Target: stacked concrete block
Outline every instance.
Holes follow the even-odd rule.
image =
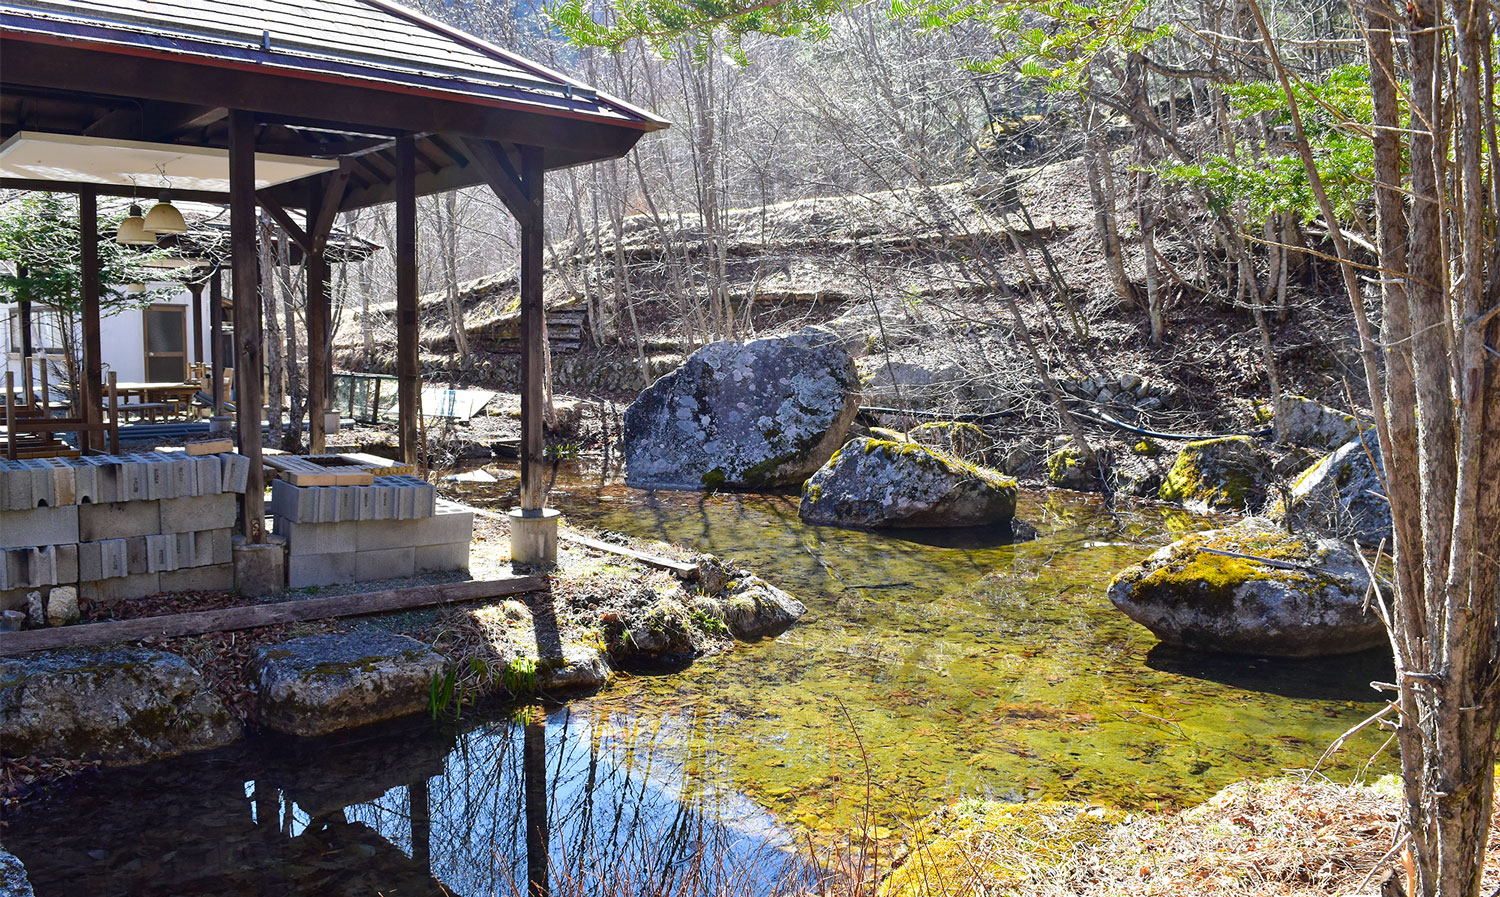
[[[377,477],[371,486],[296,487],[279,480],[273,484],[271,508],[275,533],[286,538],[288,585],[294,588],[407,577],[420,573],[466,570],[473,525],[473,510],[436,498],[434,486],[412,476]]]
[[[248,460],[236,454],[190,456],[182,452],[145,452],[129,454],[0,462],[0,607],[24,602],[25,589],[76,586],[79,595],[95,600],[135,597],[167,590],[232,588],[231,532],[249,471]]]

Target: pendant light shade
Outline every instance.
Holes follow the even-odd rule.
[[[152,207],[145,217],[143,225],[144,229],[158,235],[169,234],[185,234],[187,230],[183,216],[170,202],[167,195],[163,192],[158,203]]]
[[[145,292],[145,284],[137,282],[135,283],[126,284],[125,291],[128,294],[141,294]]]
[[[129,216],[122,220],[117,230],[116,242],[125,245],[156,245],[156,235],[148,231],[145,226],[142,210],[138,204],[131,204],[129,211]]]

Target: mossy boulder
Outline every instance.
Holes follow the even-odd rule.
[[[800,484],[829,458],[842,442],[858,409],[858,380],[853,359],[829,330],[809,326],[790,335],[744,342],[722,341],[700,348],[677,369],[647,388],[626,411],[623,428],[626,481],[635,487],[695,490],[726,488],[758,490]]]
[[[980,461],[988,461],[994,448],[994,441],[979,427],[972,423],[956,421],[935,421],[919,425],[909,431],[908,436],[911,440],[939,449],[962,459]]]
[[[1346,539],[1355,539],[1372,546],[1383,540],[1389,545],[1392,535],[1392,518],[1389,503],[1384,490],[1380,448],[1373,432],[1368,432],[1366,436],[1348,443],[1321,459],[1296,479],[1286,500],[1278,500],[1276,510],[1295,529],[1307,529]]]
[[[258,721],[269,729],[293,735],[314,736],[427,710],[434,680],[447,673],[447,660],[417,639],[376,630],[357,630],[349,632],[310,636],[259,648],[252,655],[249,667],[251,687],[256,696]]]
[[[798,514],[809,523],[854,527],[943,527],[984,525],[1008,520],[1014,516],[1017,490],[1015,481],[989,469],[972,465],[945,453],[916,443],[865,439],[852,440],[804,485]]]
[[[1271,465],[1252,438],[1243,435],[1185,442],[1158,493],[1160,500],[1213,510],[1243,511],[1258,509],[1265,500]]]
[[[1286,395],[1281,398],[1275,410],[1282,440],[1295,445],[1325,450],[1331,450],[1347,443],[1359,435],[1360,425],[1354,416],[1299,395]]]
[[[0,752],[7,756],[43,755],[126,765],[224,745],[239,739],[242,727],[205,684],[199,672],[185,658],[163,651],[141,648],[55,650],[0,660]]]
[[[1168,644],[1198,650],[1290,657],[1322,656],[1362,651],[1384,643],[1386,637],[1380,620],[1365,605],[1369,579],[1357,558],[1341,543],[1305,535],[1290,535],[1265,518],[1248,518],[1232,527],[1195,534],[1173,543],[1116,576],[1107,590],[1113,604]]]
[[[1049,454],[1045,461],[1046,477],[1050,486],[1081,491],[1098,491],[1101,483],[1101,472],[1096,458],[1086,458],[1076,444],[1070,443]]]
[[[776,635],[787,629],[807,612],[805,605],[782,590],[742,569],[734,579],[729,581],[717,600],[723,611],[723,619],[729,630],[739,640],[751,640]]]
[[[1106,837],[1126,818],[1124,813],[1104,807],[1065,802],[1009,803],[968,799],[921,819],[912,840],[917,845],[881,884],[877,897],[950,897],[1031,893],[1049,878],[1049,873]]]

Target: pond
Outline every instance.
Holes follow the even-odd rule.
[[[1103,592],[1111,574],[1183,534],[1223,522],[1151,505],[1109,510],[1096,498],[1055,492],[1022,494],[1017,515],[1037,530],[1037,538],[1013,544],[999,531],[864,532],[802,526],[794,496],[642,492],[619,485],[608,473],[563,466],[550,500],[578,525],[668,541],[736,559],[807,603],[809,616],[783,636],[699,659],[686,669],[624,675],[601,693],[557,709],[493,708],[438,722],[423,718],[312,742],[258,737],[226,751],[85,777],[12,816],[2,839],[30,868],[38,894],[444,894],[525,894],[528,832],[546,831],[558,887],[583,895],[689,876],[747,894],[774,891],[807,872],[799,860],[808,836],[824,841],[856,831],[899,842],[904,824],[962,796],[1097,801],[1128,809],[1170,808],[1198,802],[1232,781],[1314,768],[1339,781],[1391,766],[1377,733],[1367,732],[1319,764],[1326,746],[1376,708],[1369,682],[1389,676],[1389,659],[1376,653],[1313,662],[1206,656],[1168,649],[1113,609]],[[514,500],[503,484],[468,493],[470,503],[504,508]]]

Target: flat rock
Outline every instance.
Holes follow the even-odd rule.
[[[861,438],[850,441],[804,485],[798,516],[810,523],[857,527],[941,527],[985,525],[1014,517],[1017,490],[1015,481],[987,468],[970,465],[954,457],[918,443]]]
[[[1279,509],[1294,528],[1311,530],[1346,539],[1356,539],[1372,547],[1383,540],[1389,545],[1392,535],[1391,510],[1377,465],[1382,460],[1379,446],[1372,431],[1367,437],[1352,441],[1326,456],[1298,477],[1292,487],[1286,506]]]
[[[1160,500],[1180,503],[1186,506],[1217,510],[1241,511],[1259,509],[1265,499],[1270,476],[1270,464],[1251,438],[1242,435],[1186,442],[1159,489]]]
[[[1116,576],[1107,592],[1114,605],[1168,644],[1199,650],[1290,657],[1333,655],[1363,651],[1386,642],[1385,632],[1375,613],[1364,608],[1369,579],[1360,563],[1341,542],[1302,535],[1290,535],[1265,518],[1249,518],[1229,528],[1194,534],[1170,545]],[[1295,570],[1214,552],[1263,558],[1295,566]]]
[[[364,725],[428,709],[433,680],[446,673],[447,661],[424,643],[409,637],[374,630],[357,630],[351,632],[311,636],[260,648],[252,656],[248,675],[259,702],[259,722],[268,728],[293,735],[311,736]]]
[[[842,442],[858,409],[858,382],[853,360],[830,331],[812,326],[789,335],[746,342],[722,341],[698,349],[682,366],[649,386],[626,411],[623,429],[626,482],[638,487],[698,490],[717,488],[765,489],[800,483],[819,468]]]
[[[242,727],[206,685],[198,671],[184,658],[164,651],[142,648],[56,650],[0,659],[0,751],[9,756],[35,755],[95,760],[124,765],[225,745],[239,739]]]

